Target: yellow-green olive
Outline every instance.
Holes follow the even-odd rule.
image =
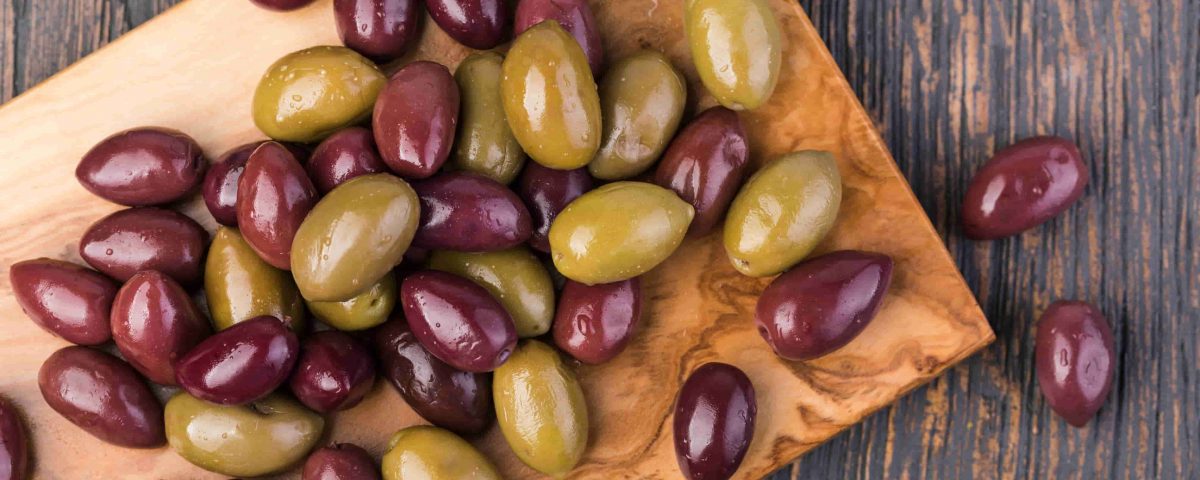
[[[304,332],[306,324],[305,305],[290,274],[268,264],[257,255],[236,229],[225,227],[219,227],[209,248],[204,273],[204,288],[213,325],[218,330],[223,330],[239,322],[266,315],[281,319],[295,332]]]
[[[252,106],[252,116],[257,127],[270,137],[277,140],[307,143],[315,142],[336,131],[369,118],[377,95],[386,83],[386,78],[375,64],[348,48],[337,46],[316,46],[288,54],[271,65],[260,81],[255,91]]]
[[[398,289],[394,273],[389,270],[374,286],[350,299],[342,302],[325,302],[307,301],[308,308],[315,318],[336,329],[346,331],[364,330],[384,323],[389,317],[395,305]]]
[[[450,431],[430,426],[412,426],[399,431],[391,438],[388,451],[384,455],[382,461],[382,480],[501,480],[502,478],[492,463],[481,453],[470,444]]]
[[[780,26],[767,0],[687,0],[685,6],[684,27],[697,71],[706,89],[725,107],[735,110],[752,110],[759,107],[769,99],[778,81],[782,58],[782,47]]]
[[[505,119],[500,88],[501,68],[503,57],[496,52],[486,51],[473,54],[462,61],[455,72],[455,78],[461,92],[461,110],[458,136],[451,161],[454,168],[483,175],[505,185],[515,179],[525,161],[525,154]]]
[[[610,180],[630,178],[639,175],[655,163],[672,139],[680,123],[687,97],[686,85],[682,76],[664,55],[655,51],[642,50],[624,59],[609,69],[602,81],[599,90],[602,107],[603,134],[600,148],[596,156],[588,165],[589,172],[596,178]]]
[[[587,445],[588,429],[588,414],[583,392],[574,374],[563,362],[554,349],[536,340],[524,340],[508,360],[494,371],[493,390],[498,423],[505,439],[517,457],[530,467],[553,477],[562,478],[578,463]]]
[[[431,257],[430,268],[449,272],[469,279],[482,286],[503,305],[513,320],[519,337],[524,338],[539,336],[547,332],[553,320],[555,304],[554,287],[549,274],[540,260],[525,247],[516,247],[508,250],[476,253],[449,251],[435,251]]]

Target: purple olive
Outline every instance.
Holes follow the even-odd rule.
[[[112,306],[111,322],[113,340],[123,356],[133,367],[153,382],[165,385],[176,385],[175,366],[178,359],[212,333],[211,325],[194,303],[190,295],[173,279],[157,271],[142,271],[133,276],[118,292]]]
[[[337,30],[344,45],[367,57],[380,61],[390,60],[401,56],[417,43],[420,37],[421,15],[420,3],[416,0],[334,0],[334,14]]]
[[[350,408],[360,403],[373,386],[375,377],[375,363],[366,346],[344,332],[329,330],[313,334],[303,341],[295,371],[289,381],[290,388],[298,400],[318,413],[326,413]]]
[[[174,211],[150,207],[139,207],[116,212],[97,221],[85,231],[81,240],[79,250],[81,256],[89,265],[112,278],[122,282],[126,281],[140,270],[156,270],[168,275],[185,286],[195,286],[201,281],[203,261],[206,250],[207,234],[201,226],[189,217]]]
[[[454,367],[469,372],[485,372],[493,370],[507,359],[516,345],[517,337],[513,321],[502,305],[481,286],[467,279],[446,272],[427,270],[410,275],[401,284],[400,299],[408,324],[419,341],[434,356]]]
[[[1116,359],[1113,335],[1107,320],[1097,308],[1085,302],[1071,301],[1058,301],[1049,306],[1037,324],[1035,359],[1036,375],[1042,392],[1051,408],[1073,426],[1082,427],[1094,416],[1106,400],[1112,385]]]
[[[696,237],[707,235],[720,223],[743,180],[745,166],[748,160],[748,142],[741,123],[736,113],[724,107],[714,107],[703,112],[688,124],[671,143],[657,169],[654,182],[675,192],[694,207],[696,212],[689,229],[689,235]]]
[[[533,216],[533,231],[529,242],[532,247],[545,253],[550,253],[548,237],[551,224],[557,215],[572,201],[593,188],[594,182],[586,168],[567,170],[550,169],[534,162],[528,161],[517,182],[517,192]]]
[[[512,22],[508,3],[503,0],[426,0],[426,5],[430,16],[451,38],[468,47],[481,50],[494,48],[508,38],[508,28]]]
[[[302,166],[287,148],[276,142],[265,142],[250,155],[238,184],[237,203],[238,225],[243,238],[264,261],[279,269],[290,270],[290,264],[292,242],[300,225],[319,198],[318,192]]]
[[[0,397],[0,480],[24,480],[28,471],[29,449],[25,426],[20,415],[14,407],[4,399]]]
[[[42,396],[50,407],[72,423],[99,439],[115,445],[132,448],[155,448],[166,444],[162,405],[135,370],[122,360],[101,351],[79,346],[71,346],[56,351],[43,364],[39,372],[38,381]]]
[[[628,280],[605,284],[588,285],[568,280],[563,287],[555,315],[553,337],[556,345],[562,350],[581,362],[589,364],[598,364],[606,362],[624,350],[641,317],[641,284],[639,276]]]
[[[888,289],[892,278],[893,260],[886,255],[859,251],[837,251],[804,261],[778,277],[765,289],[757,302],[755,320],[761,335],[780,357],[790,360],[807,360],[821,357],[842,347],[859,335],[876,314]]]
[[[146,206],[164,204],[179,200],[193,191],[204,176],[207,163],[200,147],[192,138],[178,131],[154,127],[143,127],[120,132],[101,141],[86,153],[76,169],[76,177],[85,188],[94,194],[112,202],[128,206]]]
[[[740,465],[754,435],[757,408],[754,389],[748,377],[738,368],[727,364],[714,362],[705,364],[695,370],[681,388],[676,400],[673,427],[676,457],[684,477],[689,480],[723,480],[731,478]]]
[[[109,315],[113,300],[119,288],[118,284],[100,273],[71,263],[45,258],[19,262],[12,265],[9,272],[10,282],[15,298],[26,315],[42,328],[70,342],[82,345],[97,345],[107,342],[111,337]]]
[[[381,156],[390,169],[398,175],[408,179],[428,178],[438,171],[447,159],[456,133],[460,96],[457,83],[446,66],[426,61],[419,61],[407,65],[392,75],[387,84],[379,94],[373,113],[374,134]]]
[[[287,380],[298,357],[299,343],[296,335],[275,317],[264,316],[238,323],[207,338],[179,360],[176,365],[177,383],[190,394],[202,400],[225,405],[237,405],[246,404],[265,397]]]
[[[230,150],[223,154],[215,161],[206,174],[202,183],[202,194],[206,207],[217,222],[225,226],[237,227],[237,214],[236,209],[238,184],[250,154],[265,142],[258,141],[242,145]],[[304,148],[296,144],[284,143],[285,147],[299,160],[307,157],[308,153]]]
[[[346,443],[340,443],[320,448],[310,453],[303,467],[301,480],[380,480],[380,470],[371,456],[363,449],[357,445]]]
[[[353,178],[368,174],[388,172],[388,166],[384,164],[377,151],[372,132],[368,129],[360,127],[349,127],[328,137],[317,146],[308,161],[306,169],[317,189],[322,193],[327,193],[335,187]]]
[[[464,172],[450,172],[413,184],[421,205],[421,219],[412,244],[421,248],[476,252],[503,250],[517,246],[529,239],[531,234],[531,220],[529,212],[516,194],[500,183],[483,176]]]
[[[602,72],[604,60],[604,54],[599,30],[588,0],[520,0],[515,13],[515,35],[519,35],[531,27],[546,20],[556,20],[562,28],[572,35],[581,47],[588,59],[589,65],[594,75],[598,78]]]
[[[1087,168],[1076,145],[1069,140],[1057,137],[1034,137],[1019,142],[999,151],[976,173],[963,200],[961,217],[965,234],[972,239],[987,240],[1011,236],[1039,225],[1062,213],[1080,198],[1089,180]]]
[[[277,11],[289,11],[298,9],[306,6],[314,2],[316,0],[249,0],[254,4],[265,9]]]

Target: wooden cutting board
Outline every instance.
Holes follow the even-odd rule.
[[[721,361],[742,367],[754,383],[759,404],[757,433],[737,477],[759,479],[989,343],[994,336],[975,300],[873,126],[804,12],[791,0],[771,0],[784,30],[784,62],[780,84],[769,104],[744,116],[755,163],[799,149],[825,149],[837,155],[845,192],[838,225],[820,250],[861,249],[890,254],[896,261],[895,279],[878,318],[850,345],[816,362],[787,362],[775,356],[753,328],[753,306],[768,280],[743,277],[731,269],[717,235],[689,242],[646,278],[647,313],[629,349],[606,366],[578,368],[591,416],[590,448],[572,477],[603,479],[678,479],[670,423],[675,392],[691,370],[704,362]],[[257,80],[271,62],[289,52],[313,45],[338,44],[329,0],[287,15],[262,11],[245,0],[192,0],[175,7],[2,107],[0,118],[0,236],[0,392],[24,411],[34,441],[34,478],[56,479],[127,478],[218,478],[183,461],[168,448],[145,451],[121,449],[92,438],[51,411],[38,393],[36,378],[41,361],[66,343],[39,329],[21,313],[8,283],[8,266],[23,259],[46,256],[79,262],[77,240],[91,222],[119,208],[87,193],[72,177],[76,162],[91,145],[115,131],[144,124],[177,128],[195,137],[211,157],[242,143],[261,138],[249,116],[250,98]],[[699,85],[682,32],[682,0],[592,0],[602,31],[609,63],[642,47],[663,51],[690,79],[689,115],[713,104]],[[332,417],[331,440],[355,442],[380,456],[394,430],[421,421],[382,380],[364,404]],[[453,68],[469,51],[457,45],[427,19],[421,46],[411,59],[434,59]],[[513,479],[539,476],[518,462],[495,428],[475,442]],[[197,199],[180,208],[211,229],[215,224]]]

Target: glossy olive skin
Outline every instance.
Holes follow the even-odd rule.
[[[1011,236],[1035,227],[1061,214],[1080,198],[1089,181],[1089,173],[1078,148],[1072,141],[1058,137],[1033,137],[1016,143],[999,151],[976,173],[963,200],[961,217],[965,234],[972,239],[989,240]]]
[[[301,403],[320,414],[351,408],[361,402],[373,386],[375,377],[375,362],[364,344],[345,333],[334,330],[313,333],[303,341],[295,369],[289,380],[289,387]]]
[[[487,50],[495,47],[507,39],[509,35],[508,27],[511,23],[511,11],[506,0],[425,0],[430,17],[452,38],[463,45],[478,50]]]
[[[536,340],[523,340],[510,359],[495,371],[493,391],[498,423],[505,439],[519,459],[527,465],[550,476],[561,478],[577,464],[586,448],[588,436],[588,411],[583,392],[574,374],[563,362],[554,349]]]
[[[600,144],[602,127],[599,95],[592,73],[578,44],[554,20],[535,25],[516,38],[502,65],[501,91],[503,108],[510,128],[525,152],[535,161],[550,168],[567,170],[585,166],[595,156]]]
[[[451,432],[436,427],[426,426],[413,426],[398,431],[390,440],[389,449],[382,458],[383,480],[499,480],[503,478],[489,460],[471,445]]]
[[[275,394],[249,405],[239,406],[222,406],[203,401],[181,391],[167,402],[164,412],[167,438],[173,450],[187,461],[201,468],[224,475],[242,478],[262,476],[283,471],[302,460],[318,444],[326,424],[322,417],[283,395]]]
[[[150,207],[139,207],[116,212],[97,221],[86,230],[80,241],[79,254],[90,266],[116,280],[124,282],[140,270],[157,270],[170,276],[185,286],[192,286],[199,283],[202,273],[201,267],[207,242],[207,234],[201,226],[189,217],[174,211]]]
[[[142,127],[119,132],[101,141],[86,153],[78,165],[75,174],[80,183],[92,193],[112,202],[128,206],[148,206],[174,202],[192,192],[204,177],[207,162],[200,147],[192,138],[181,132],[160,127]]]
[[[115,357],[94,349],[78,346],[71,346],[55,351],[43,364],[38,375],[38,383],[42,396],[49,406],[69,421],[95,437],[108,443],[129,448],[157,448],[165,443],[162,406],[137,372],[126,363]]]
[[[421,202],[421,222],[412,243],[421,248],[479,252],[501,250],[516,247],[530,238],[532,228],[530,214],[517,195],[503,185],[483,176],[462,172],[448,172],[412,185]]]
[[[352,50],[343,47],[316,46],[288,54],[271,65],[260,81],[255,91],[252,106],[252,116],[257,127],[268,136],[275,140],[305,143],[313,143],[336,131],[367,119],[378,95],[386,83],[386,78],[376,65]]]
[[[83,345],[98,345],[106,342],[111,338],[109,318],[111,307],[119,286],[109,278],[95,271],[67,262],[45,258],[18,262],[9,268],[9,277],[14,296],[24,313],[43,329],[72,343]]]
[[[567,278],[589,285],[622,281],[646,273],[670,256],[683,240],[695,210],[669,190],[647,183],[623,181],[608,184],[586,193],[568,205],[556,218],[551,227],[549,237],[554,265]]]
[[[304,302],[291,276],[284,271],[275,268],[263,261],[250,247],[235,228],[220,227],[216,232],[206,260],[204,287],[210,316],[215,330],[223,330],[237,323],[260,316],[271,316],[281,319],[294,331],[301,332],[306,331],[306,315]]]
[[[570,170],[557,170],[544,167],[531,161],[525,167],[515,187],[516,192],[525,203],[532,215],[533,230],[529,243],[533,248],[545,253],[550,253],[549,234],[552,223],[559,213],[571,202],[593,188],[594,180],[585,168]]]
[[[720,224],[742,181],[749,156],[749,144],[741,122],[735,112],[723,107],[713,107],[703,112],[688,124],[671,143],[659,164],[655,174],[655,183],[675,192],[697,210],[688,233],[690,237],[700,237],[708,234]]]
[[[689,480],[724,480],[732,477],[739,467],[754,436],[757,408],[754,388],[748,377],[738,368],[728,364],[712,362],[702,365],[692,373],[681,388],[676,400],[673,427],[676,456],[683,476]]]
[[[300,9],[314,2],[314,0],[250,0],[251,2],[260,7],[265,9],[279,11],[288,11]]]
[[[501,303],[512,318],[519,338],[526,338],[538,336],[549,331],[554,315],[555,300],[554,287],[549,274],[539,258],[523,246],[501,251],[476,253],[445,251],[435,251],[431,258],[429,267],[436,270],[446,271],[473,281],[488,290],[491,295]]]
[[[201,185],[202,197],[208,210],[217,222],[226,226],[237,227],[237,195],[239,182],[251,153],[265,142],[257,141],[238,146],[221,155],[207,171]],[[297,160],[309,157],[306,148],[296,144],[288,143],[284,145]]]
[[[264,316],[241,322],[217,333],[200,343],[181,358],[176,365],[177,382],[188,393],[205,401],[225,405],[243,405],[265,397],[286,381],[298,358],[299,344],[298,337],[277,318]]]
[[[725,249],[735,269],[748,276],[761,277],[778,274],[807,257],[832,228],[836,221],[841,202],[842,190],[840,175],[834,157],[827,152],[805,151],[782,156],[765,165],[744,184],[731,204],[724,227],[723,238]]]
[[[400,300],[407,322],[420,343],[436,357],[454,367],[469,372],[485,372],[493,370],[508,358],[516,344],[517,336],[512,319],[502,305],[481,286],[465,278],[441,271],[425,270],[408,276],[401,284]]]
[[[29,449],[25,426],[19,414],[12,404],[0,397],[0,480],[24,480],[28,471],[29,457]]]
[[[706,89],[724,106],[733,110],[753,110],[761,106],[769,99],[777,84],[782,62],[782,46],[780,26],[767,0],[688,0],[685,4],[684,27],[698,74]]]
[[[850,250],[834,252],[806,260],[773,280],[760,296],[756,308],[755,321],[760,334],[780,357],[790,360],[810,360],[826,355],[844,346],[860,334],[877,314],[891,282],[894,265],[891,258],[882,254]]]
[[[153,382],[164,385],[175,385],[176,381],[174,363],[184,354],[213,332],[210,324],[185,290],[171,278],[157,271],[143,271],[136,274],[120,289],[112,305],[111,322],[113,340],[124,358],[137,370]]]
[[[366,56],[380,61],[384,61],[400,57],[416,44],[420,36],[422,15],[421,3],[417,0],[334,0],[334,16],[338,33],[343,43],[348,47]]]
[[[554,20],[574,38],[585,54],[591,71],[597,76],[603,71],[604,55],[600,32],[590,6],[587,0],[520,0],[516,8],[514,29],[517,36],[545,20]]]
[[[599,89],[602,110],[603,136],[597,156],[588,164],[588,171],[597,179],[616,180],[635,177],[653,166],[672,139],[680,123],[687,98],[687,88],[683,77],[663,54],[650,50],[641,50],[613,65],[603,79]]]
[[[623,281],[605,284],[587,285],[568,280],[563,287],[554,321],[553,338],[557,347],[581,362],[588,364],[600,364],[608,361],[624,350],[633,335],[642,314],[642,296],[640,276]]]
[[[373,458],[363,449],[357,445],[346,443],[340,443],[317,449],[310,454],[304,464],[301,480],[381,480],[380,472]]]
[[[319,320],[336,329],[346,331],[354,331],[367,329],[381,324],[385,322],[395,306],[398,288],[394,273],[389,271],[374,286],[360,294],[348,300],[341,302],[307,302],[310,312]]]
[[[473,54],[462,61],[455,72],[455,79],[462,94],[458,138],[450,161],[454,168],[488,177],[502,184],[510,184],[525,163],[526,157],[504,116],[500,88],[501,66],[504,58],[496,52],[486,51]]]
[[[307,214],[317,202],[319,194],[302,166],[284,146],[276,142],[266,142],[257,148],[250,156],[239,181],[236,207],[239,229],[247,243],[268,263],[277,268],[285,270],[290,268],[291,245],[296,231]]]
[[[315,206],[300,228],[293,243],[292,271],[303,297],[310,301],[345,301],[360,294],[377,283],[400,262],[409,247],[421,216],[419,202],[413,189],[403,180],[387,174],[374,174],[355,178],[335,188]]]
[[[427,178],[437,172],[446,161],[454,141],[460,105],[460,94],[454,78],[445,66],[430,61],[418,61],[407,65],[392,75],[375,104],[372,122],[376,142],[383,160],[392,171],[404,178],[415,179]]]
[[[1037,325],[1035,353],[1035,369],[1040,388],[1048,404],[1060,416],[1075,427],[1084,427],[1103,405],[1111,389],[1117,360],[1112,331],[1104,315],[1093,304],[1077,301],[1056,301],[1042,315]]]
[[[387,166],[379,156],[372,133],[369,129],[355,126],[341,130],[329,136],[317,146],[306,164],[306,170],[317,190],[323,194],[327,193],[337,186],[353,178],[370,174],[388,172]]]

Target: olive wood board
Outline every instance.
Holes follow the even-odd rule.
[[[757,430],[737,478],[761,478],[993,341],[993,332],[939,237],[807,16],[793,0],[770,0],[783,29],[784,57],[780,84],[767,105],[743,115],[755,165],[780,154],[803,149],[827,149],[837,156],[845,189],[837,226],[818,250],[859,249],[886,253],[896,260],[893,283],[877,318],[851,344],[817,361],[789,362],[775,356],[753,327],[753,307],[769,280],[739,276],[728,262],[718,235],[686,242],[669,260],[645,277],[645,315],[628,349],[607,365],[577,367],[587,397],[591,425],[588,452],[570,477],[602,479],[680,479],[673,449],[671,422],[675,394],[689,372],[705,362],[722,361],[743,368],[755,385],[758,403]],[[45,357],[66,344],[29,321],[14,300],[7,272],[13,262],[44,256],[79,262],[78,239],[91,222],[121,207],[88,194],[72,177],[77,162],[88,148],[111,133],[134,126],[161,125],[191,134],[212,158],[235,145],[262,138],[249,117],[250,96],[264,69],[283,54],[313,45],[338,44],[330,0],[288,14],[260,10],[245,0],[193,0],[180,4],[0,108],[0,190],[7,193],[0,212],[0,393],[19,406],[32,433],[34,479],[144,478],[149,479],[220,478],[185,462],[168,448],[133,450],[107,445],[62,419],[44,403],[37,388],[37,371]],[[697,80],[682,29],[683,0],[592,0],[609,63],[642,47],[662,50],[689,79],[689,116],[714,103]],[[355,442],[379,457],[394,430],[421,422],[386,381],[379,381],[363,404],[331,417],[329,440]],[[431,58],[452,68],[470,52],[451,40],[427,18],[420,47],[401,62]],[[495,427],[475,441],[509,479],[540,477],[519,462]],[[178,207],[211,230],[216,225],[197,198]]]

